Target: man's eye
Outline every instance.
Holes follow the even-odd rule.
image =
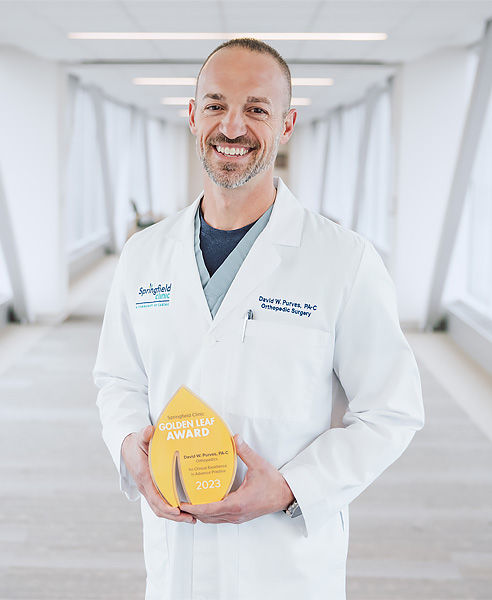
[[[219,110],[222,108],[218,105],[210,105],[206,107],[206,110],[215,111]]]
[[[257,107],[252,107],[251,110],[254,114],[265,115],[267,114],[265,110],[261,108]]]

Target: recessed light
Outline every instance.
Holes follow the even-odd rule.
[[[166,105],[177,106],[184,105],[188,106],[190,99],[190,97],[165,97],[161,99],[161,104]]]
[[[293,97],[291,100],[291,106],[307,106],[311,104],[311,100],[312,99],[303,97],[295,98]]]
[[[189,97],[165,97],[161,99],[161,104],[165,105],[174,106],[188,106],[190,99]],[[297,98],[293,97],[291,101],[291,105],[295,105],[299,106],[304,105],[304,106],[308,105],[312,102],[310,98],[301,97]]]
[[[148,85],[152,86],[165,85],[183,85],[196,86],[196,78],[188,77],[139,77],[132,80],[135,85]]]
[[[385,41],[388,36],[384,33],[328,33],[321,32],[307,33],[301,32],[279,33],[275,32],[253,33],[240,32],[236,33],[202,33],[180,32],[72,32],[67,35],[72,39],[99,40],[226,40],[241,37],[253,37],[259,39],[271,41],[278,40],[305,41]]]
[[[186,77],[138,77],[133,79],[133,83],[137,85],[158,86],[173,85],[196,86],[196,78]],[[329,86],[334,84],[334,80],[331,78],[292,78],[292,86]]]
[[[331,78],[292,78],[292,86],[330,86],[334,84],[334,80]]]

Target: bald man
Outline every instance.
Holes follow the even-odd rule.
[[[204,191],[189,208],[132,237],[123,251],[108,302],[95,372],[104,437],[120,473],[122,490],[132,499],[141,498],[147,578],[146,600],[202,598],[219,599],[345,599],[345,571],[348,543],[348,504],[402,453],[424,421],[418,372],[413,355],[399,327],[393,287],[377,253],[366,240],[303,208],[272,171],[279,146],[289,141],[297,118],[291,106],[291,78],[288,66],[275,49],[255,39],[236,39],[219,46],[204,62],[189,109],[189,124],[204,173]],[[222,501],[201,505],[181,504],[179,508],[169,506],[155,488],[148,467],[149,442],[162,409],[182,384],[188,386],[225,419],[234,432],[239,462],[233,489]],[[170,297],[168,303],[142,302],[137,290],[166,284]],[[335,416],[343,399],[343,419]]]

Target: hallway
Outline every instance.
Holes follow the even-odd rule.
[[[107,600],[143,599],[145,573],[141,551],[140,515],[138,503],[129,503],[118,490],[118,477],[101,438],[91,374],[105,301],[115,260],[108,257],[98,269],[72,286],[71,316],[60,326],[27,328],[11,325],[0,334],[0,482],[0,600]],[[403,457],[351,506],[351,541],[348,568],[348,599],[353,600],[432,600],[465,599],[488,600],[492,598],[492,455],[491,422],[486,410],[472,409],[481,419],[479,428],[442,383],[447,368],[457,374],[451,358],[464,365],[459,380],[466,383],[465,374],[472,371],[470,364],[442,335],[410,334],[421,369],[428,422]],[[472,374],[476,388],[467,387],[478,402],[481,394],[492,408],[492,379],[478,371]],[[444,364],[435,363],[436,356],[445,357]]]

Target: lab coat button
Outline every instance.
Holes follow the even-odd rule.
[[[212,336],[208,336],[206,339],[206,344],[211,347],[215,345],[216,341],[216,339]]]

